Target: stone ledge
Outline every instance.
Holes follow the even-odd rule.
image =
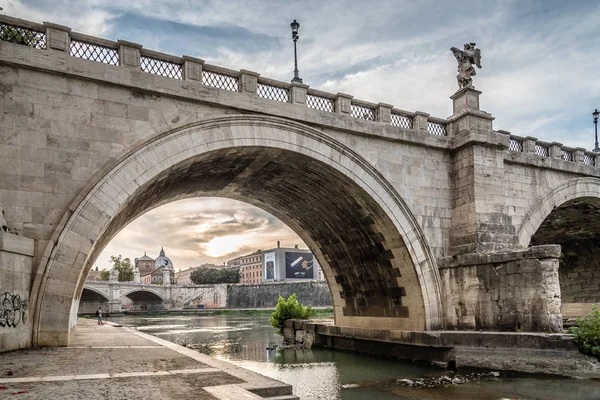
[[[438,268],[453,268],[477,265],[496,264],[527,259],[535,259],[558,258],[561,254],[561,245],[543,245],[541,246],[534,246],[527,249],[492,253],[472,253],[438,258],[437,262]]]
[[[0,232],[0,251],[9,252],[34,257],[34,240],[26,237],[20,236],[7,232]]]
[[[597,166],[592,166],[577,162],[566,161],[562,159],[547,157],[543,157],[525,153],[508,151],[505,156],[505,163],[519,164],[531,166],[539,168],[568,172],[576,174],[596,177],[600,177],[600,171]]]
[[[437,347],[444,348],[467,347],[474,347],[504,349],[529,349],[563,351],[577,351],[577,346],[574,341],[572,335],[557,333],[531,332],[501,332],[479,331],[414,331],[375,329],[323,324],[316,321],[304,320],[286,320],[284,326],[289,329],[302,330],[316,333],[317,335],[343,337],[362,340],[384,342],[415,346]]]

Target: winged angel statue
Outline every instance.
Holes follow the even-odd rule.
[[[476,70],[474,65],[481,69],[481,50],[475,47],[476,43],[468,43],[464,45],[464,50],[460,50],[454,46],[450,49],[453,53],[458,63],[458,73],[457,78],[459,89],[467,87],[473,87],[472,80],[472,76],[476,76]]]

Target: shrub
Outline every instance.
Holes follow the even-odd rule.
[[[279,335],[283,335],[283,330],[284,322],[289,319],[308,319],[314,315],[315,311],[309,306],[303,306],[298,302],[296,294],[294,293],[286,300],[280,296],[275,310],[272,314],[270,320],[271,325],[276,328]]]
[[[574,340],[578,345],[582,353],[596,357],[600,357],[600,312],[594,304],[591,314],[582,318],[577,319],[578,326],[569,328],[568,333],[574,334]]]

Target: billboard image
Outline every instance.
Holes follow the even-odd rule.
[[[265,271],[264,275],[266,278],[264,279],[274,279],[275,254],[273,253],[268,253],[264,254],[265,267]]]
[[[286,278],[313,279],[313,253],[287,252],[285,254]]]

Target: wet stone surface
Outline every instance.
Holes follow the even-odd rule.
[[[8,397],[23,400],[37,399],[35,400],[60,399],[64,400],[101,399],[121,400],[130,399],[185,399],[190,398],[190,393],[194,394],[194,399],[217,399],[205,391],[203,387],[214,385],[213,381],[218,381],[223,384],[240,382],[228,374],[218,373],[199,376],[197,374],[191,375],[160,377],[139,377],[104,379],[77,380],[50,382],[35,382],[8,384],[0,384],[8,387],[0,392],[0,398]],[[16,396],[12,394],[22,392]]]

